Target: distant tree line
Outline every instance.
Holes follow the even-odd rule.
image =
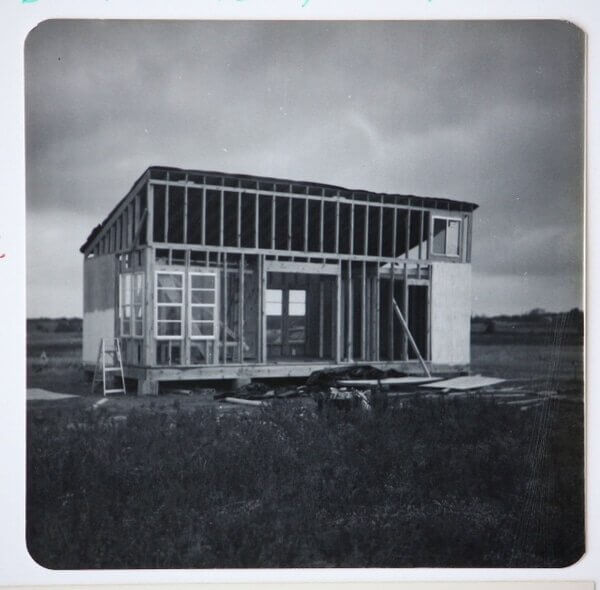
[[[50,318],[42,317],[40,318],[31,318],[27,319],[27,331],[33,331],[51,333],[80,332],[82,331],[82,318],[74,317],[69,318],[65,317],[57,318]]]
[[[510,315],[504,314],[492,316],[483,315],[476,315],[472,316],[472,322],[477,323],[484,323],[490,320],[512,322],[549,322],[555,319],[561,319],[563,315],[567,315],[569,320],[583,320],[584,312],[577,307],[565,312],[549,312],[540,308],[535,308],[530,311],[520,314]]]
[[[530,311],[522,314],[509,315],[503,314],[494,316],[478,315],[472,316],[471,321],[472,328],[475,325],[485,326],[482,330],[481,327],[478,331],[485,334],[493,334],[497,332],[500,326],[513,325],[528,325],[532,327],[537,326],[540,328],[547,325],[549,330],[554,328],[559,322],[564,323],[563,326],[570,331],[582,334],[584,329],[584,312],[578,308],[574,308],[568,311],[562,312],[549,312],[540,308],[535,308]]]

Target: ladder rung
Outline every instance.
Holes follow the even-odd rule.
[[[123,372],[120,342],[118,338],[105,339],[101,338],[96,367],[94,373],[94,377],[92,381],[92,394],[94,391],[95,385],[97,381],[102,383],[104,396],[111,393],[122,393],[126,395],[125,381]],[[107,374],[113,374],[117,373],[117,379],[120,375],[122,387],[110,389],[106,389]],[[113,348],[106,348],[107,341],[112,342]],[[102,369],[102,377],[95,378]]]

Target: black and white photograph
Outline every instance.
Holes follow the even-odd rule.
[[[24,49],[25,92],[27,309],[26,538],[29,555],[40,565],[51,570],[309,568],[563,568],[577,563],[586,551],[584,431],[584,239],[586,34],[567,20],[52,20],[43,21],[28,34]]]

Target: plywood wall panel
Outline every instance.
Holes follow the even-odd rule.
[[[112,254],[84,259],[84,288],[83,341],[83,363],[95,363],[97,359],[98,349],[101,338],[111,338],[115,336],[115,304],[117,295],[116,290],[116,259]]]
[[[116,294],[115,288],[116,272],[116,259],[111,254],[92,258],[84,259],[84,312],[90,312],[99,310],[114,309]]]
[[[433,363],[446,364],[465,364],[470,362],[470,327],[471,305],[471,265],[437,262],[432,264],[431,295],[431,355]]]
[[[111,338],[115,336],[114,332],[115,320],[115,311],[112,307],[111,309],[93,311],[91,312],[84,312],[83,317],[83,351],[82,358],[84,363],[96,363],[101,338]]]

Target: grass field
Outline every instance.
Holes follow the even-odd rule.
[[[535,379],[541,388],[557,389],[569,398],[526,411],[482,399],[423,399],[391,406],[384,412],[319,413],[311,399],[276,400],[269,408],[224,411],[201,396],[117,399],[93,411],[97,397],[86,396],[62,402],[28,402],[27,449],[27,538],[31,555],[44,566],[54,568],[375,567],[451,566],[458,567],[559,567],[574,563],[584,552],[583,412],[580,347],[510,346],[489,344],[473,347],[473,371],[517,379]],[[81,394],[90,388],[80,375],[76,334],[29,339],[28,386]],[[38,357],[44,349],[50,359],[45,367]]]

